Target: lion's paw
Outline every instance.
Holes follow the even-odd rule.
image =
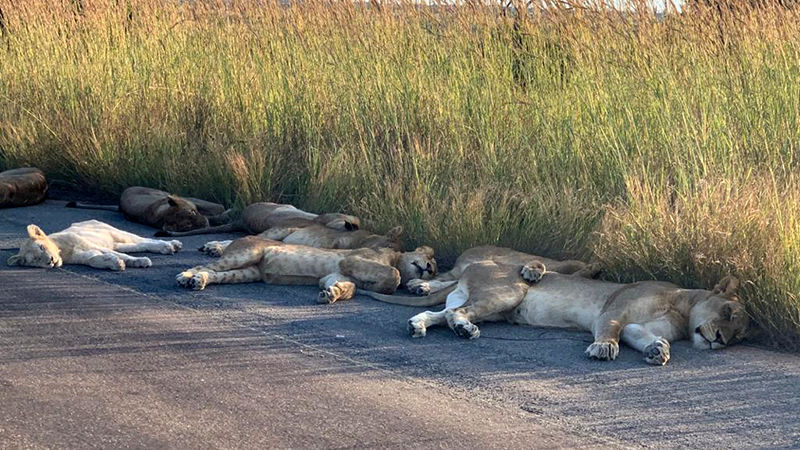
[[[426,336],[426,327],[423,320],[412,317],[407,324],[407,329],[411,337],[416,338],[421,338]]]
[[[201,252],[209,256],[214,257],[220,257],[222,254],[224,249],[223,248],[218,241],[211,241],[204,244],[199,250]]]
[[[317,302],[321,304],[331,304],[337,301],[341,297],[341,292],[339,288],[334,285],[324,289],[320,291]]]
[[[406,284],[407,288],[412,294],[420,296],[426,296],[430,294],[431,290],[430,285],[427,281],[419,279],[413,279]]]
[[[173,240],[167,242],[165,241],[163,246],[160,253],[168,255],[176,253],[182,249],[182,243],[177,240]]]
[[[186,288],[197,290],[203,290],[207,284],[208,280],[208,273],[202,272],[194,273],[190,271],[186,271],[181,273],[176,276],[176,280],[179,286]]]
[[[531,284],[535,284],[539,282],[542,278],[545,272],[544,265],[526,265],[521,268],[520,274],[524,280]]]
[[[113,271],[123,271],[126,269],[126,265],[125,261],[119,258],[113,257],[115,258],[110,259],[109,262],[109,269]]]
[[[649,364],[656,365],[664,365],[670,360],[670,344],[666,339],[660,338],[646,347],[643,352],[645,361]]]
[[[457,322],[453,324],[453,330],[460,338],[475,339],[480,336],[480,331],[478,327],[472,323],[464,321],[466,322]]]
[[[193,273],[190,271],[186,271],[181,273],[176,276],[176,282],[177,282],[179,286],[187,288],[190,286],[188,284],[190,279],[193,277]]]
[[[147,268],[152,266],[152,262],[149,258],[145,257],[139,257],[130,260],[126,263],[129,267],[142,268]]]
[[[614,360],[618,356],[619,350],[619,343],[612,341],[598,341],[600,342],[595,342],[588,346],[585,353],[589,358],[601,360]]]

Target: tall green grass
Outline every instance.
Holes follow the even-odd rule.
[[[707,288],[728,272],[742,277],[749,312],[776,345],[796,348],[800,342],[800,156],[800,18],[795,12],[769,7],[760,10],[700,8],[657,21],[642,7],[624,12],[581,7],[536,11],[524,20],[491,8],[364,7],[356,4],[312,2],[286,7],[256,1],[83,0],[79,12],[75,0],[0,1],[7,24],[0,40],[0,166],[38,165],[51,175],[114,192],[136,183],[240,205],[256,200],[277,199],[318,211],[347,211],[365,217],[374,229],[403,224],[412,244],[431,243],[446,262],[475,244],[496,243],[555,257],[577,257],[600,262],[609,278],[624,280],[657,278]]]

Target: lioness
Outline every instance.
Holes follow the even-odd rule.
[[[288,244],[303,245],[311,247],[332,249],[387,248],[398,251],[402,250],[402,226],[395,227],[388,231],[386,235],[378,235],[365,230],[344,231],[331,228],[318,224],[314,224],[300,229],[272,228],[255,236],[262,239],[278,241]],[[223,241],[209,241],[201,247],[200,251],[210,256],[218,257],[222,255],[224,251],[233,241],[227,240]]]
[[[227,219],[224,206],[196,198],[180,197],[160,190],[144,187],[135,186],[125,189],[121,195],[119,206],[103,205],[92,205],[74,202],[70,202],[65,206],[76,208],[118,211],[122,212],[126,219],[166,231],[185,231],[206,228],[213,224],[224,223]]]
[[[31,224],[26,228],[30,239],[23,243],[18,254],[10,257],[6,263],[11,266],[15,265],[47,268],[60,267],[64,264],[80,264],[102,269],[121,271],[127,267],[150,267],[152,263],[148,257],[133,257],[122,252],[146,252],[166,254],[172,254],[181,249],[181,241],[166,241],[144,238],[118,229],[96,220],[74,223],[66,229],[48,236],[38,226]]]
[[[587,357],[603,360],[613,360],[618,356],[620,340],[643,353],[645,362],[656,365],[666,364],[670,357],[670,340],[691,339],[697,348],[717,349],[739,342],[745,335],[749,320],[736,295],[739,283],[733,276],[724,277],[712,290],[684,289],[670,283],[650,281],[628,284],[620,284],[549,272],[543,276],[545,266],[537,262],[523,266],[483,262],[468,266],[459,280],[457,286],[447,297],[445,309],[439,312],[427,311],[413,316],[407,324],[413,337],[424,337],[429,326],[445,323],[459,336],[472,339],[480,336],[476,322],[506,320],[513,323],[547,327],[576,328],[592,332],[595,340],[586,350]],[[539,283],[532,287],[527,283]]]
[[[239,283],[261,281],[277,284],[311,285],[318,284],[322,290],[319,296],[319,303],[331,303],[352,298],[357,288],[391,295],[400,286],[412,279],[428,279],[436,274],[436,264],[431,247],[420,247],[411,252],[400,252],[385,248],[373,249],[323,249],[272,241],[252,236],[234,240],[224,252],[221,259],[205,266],[199,266],[180,273],[176,278],[179,285],[197,290],[204,289],[208,284]]]
[[[258,202],[249,205],[243,209],[239,220],[227,224],[184,232],[171,232],[161,233],[161,235],[178,236],[183,236],[201,234],[209,234],[238,231],[244,231],[250,234],[257,234],[271,230],[275,236],[287,235],[302,228],[318,225],[337,230],[348,231],[358,230],[360,226],[360,220],[356,217],[349,215],[337,213],[315,214],[298,209],[292,205],[267,202]]]
[[[46,197],[48,189],[48,184],[44,174],[40,169],[28,167],[29,168],[21,168],[0,172],[0,208],[26,206],[37,204],[43,201]]]
[[[531,264],[535,261],[547,266],[548,270],[564,274],[573,274],[579,276],[591,278],[597,275],[599,269],[595,266],[576,260],[567,260],[561,261],[517,251],[509,248],[493,246],[478,246],[464,251],[457,259],[452,270],[441,274],[430,280],[413,279],[407,283],[408,290],[414,294],[425,297],[392,296],[378,295],[368,292],[364,294],[380,301],[408,306],[432,306],[444,303],[447,296],[454,288],[460,278],[469,266],[483,262],[493,262],[498,264],[522,266],[527,264]]]
[[[291,205],[264,202],[248,205],[243,211],[239,220],[230,224],[182,233],[162,233],[166,235],[175,236],[236,231],[246,231],[264,239],[281,241],[285,243],[332,249],[377,248],[387,247],[399,251],[402,247],[402,227],[395,227],[385,235],[379,235],[360,229],[360,220],[354,216],[338,213],[313,214],[299,209]],[[210,256],[220,256],[232,240],[210,241],[199,249]]]

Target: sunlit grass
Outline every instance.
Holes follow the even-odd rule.
[[[556,257],[577,257],[602,262],[607,277],[627,280],[657,278],[707,288],[729,271],[748,281],[743,287],[750,312],[779,346],[796,347],[800,330],[800,185],[798,163],[800,100],[800,16],[785,10],[696,11],[656,21],[651,15],[586,9],[537,11],[525,22],[494,9],[387,7],[380,11],[349,3],[258,6],[258,1],[168,3],[157,0],[84,0],[82,13],[68,0],[0,1],[7,25],[0,41],[0,167],[34,163],[51,175],[114,192],[138,183],[239,205],[264,199],[288,201],[313,210],[344,210],[367,218],[377,230],[401,223],[409,233],[409,244],[432,243],[445,261],[474,244],[497,243]]]

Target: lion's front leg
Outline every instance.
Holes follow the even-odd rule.
[[[594,342],[587,348],[585,352],[587,356],[593,359],[604,360],[615,360],[619,353],[619,338],[623,325],[619,318],[613,316],[608,314],[602,314],[595,322],[593,326],[594,332]]]
[[[664,365],[670,360],[670,344],[668,340],[660,336],[657,336],[643,326],[638,324],[628,324],[622,329],[621,338],[627,345],[642,352],[647,363],[655,365]]]
[[[339,300],[350,300],[355,294],[356,286],[353,280],[339,273],[334,273],[326,276],[319,280],[319,286],[321,290],[319,294],[318,303],[322,303],[331,304]]]
[[[182,287],[190,288],[194,290],[203,290],[207,285],[214,284],[233,284],[260,281],[262,278],[261,272],[257,266],[252,266],[240,269],[218,272],[204,268],[194,271],[187,271],[180,274],[175,278]]]
[[[352,279],[360,284],[363,289],[384,294],[393,294],[401,283],[401,277],[399,271],[395,268],[384,264],[359,257],[349,257],[342,260],[339,265],[341,274]]]

